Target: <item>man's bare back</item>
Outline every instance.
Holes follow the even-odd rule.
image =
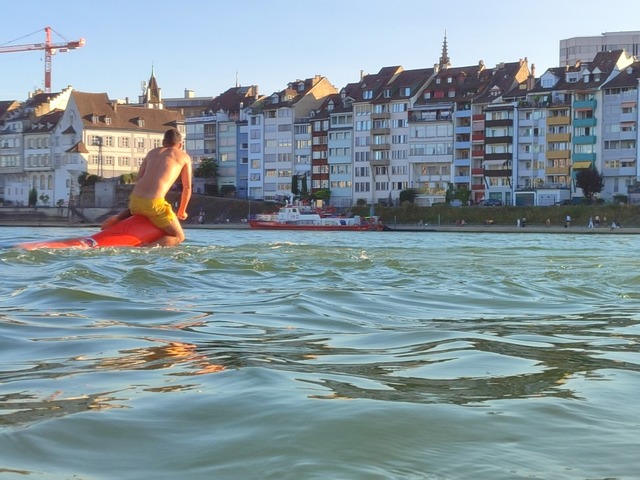
[[[191,159],[187,154],[178,148],[174,147],[160,147],[153,150],[148,153],[140,168],[137,180],[132,192],[136,196],[144,198],[164,198],[171,187],[175,182],[186,165],[191,166]]]

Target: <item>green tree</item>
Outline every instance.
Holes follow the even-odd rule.
[[[305,175],[303,175],[301,183],[301,195],[303,198],[307,198],[309,194],[307,182],[307,176]]]
[[[399,195],[400,204],[402,204],[406,201],[410,203],[414,203],[415,198],[417,194],[416,190],[412,188],[408,189],[406,189],[401,191]]]
[[[595,168],[579,169],[576,175],[576,186],[582,189],[584,197],[586,198],[589,203],[592,203],[594,195],[601,192],[604,187],[604,180],[602,175]]]
[[[196,177],[205,179],[205,192],[211,195],[216,194],[218,190],[217,188],[217,184],[219,173],[219,165],[216,159],[212,158],[203,158],[194,170],[194,176]]]
[[[101,179],[97,175],[91,174],[90,175],[88,172],[84,172],[78,176],[78,184],[81,186],[90,186],[95,185],[96,182]]]
[[[38,197],[37,191],[34,187],[29,191],[28,204],[30,206],[36,206]]]
[[[297,196],[300,192],[299,193],[298,182],[298,177],[297,175],[293,175],[291,179],[291,193],[295,196]]]
[[[330,190],[328,189],[319,189],[315,191],[310,195],[311,199],[327,201],[330,199]]]

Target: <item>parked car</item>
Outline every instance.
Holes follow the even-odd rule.
[[[450,201],[450,205],[453,207],[458,207],[462,206],[462,201],[458,199],[454,199]]]
[[[503,206],[503,202],[501,200],[495,199],[485,199],[480,202],[480,206]]]

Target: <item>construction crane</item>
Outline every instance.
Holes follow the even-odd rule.
[[[44,28],[45,34],[45,42],[41,43],[22,45],[4,46],[0,46],[0,53],[7,53],[36,50],[44,50],[45,54],[45,64],[44,87],[46,93],[51,93],[51,66],[52,56],[58,52],[63,53],[74,49],[81,48],[85,43],[85,39],[81,38],[76,41],[68,41],[65,43],[52,43],[51,36],[52,28],[48,26]]]

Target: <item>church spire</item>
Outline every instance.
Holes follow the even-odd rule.
[[[439,65],[441,70],[449,68],[451,66],[450,59],[448,55],[447,38],[446,29],[445,31],[443,45],[442,50],[442,54],[440,58]]]
[[[152,65],[151,76],[149,80],[147,88],[145,94],[144,102],[147,108],[151,108],[162,109],[163,107],[161,94],[161,90],[158,85],[155,75],[153,63]]]

